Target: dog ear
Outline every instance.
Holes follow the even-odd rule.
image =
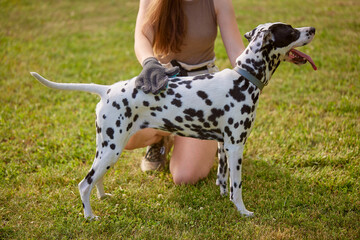
[[[262,49],[266,44],[266,43],[272,39],[272,35],[270,30],[263,30],[256,33],[258,34],[254,37],[252,37],[252,41],[250,49],[255,53],[256,53]]]
[[[251,31],[248,32],[243,36],[250,42],[253,36],[256,31],[257,28],[256,28]]]

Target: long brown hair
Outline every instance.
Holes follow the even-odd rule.
[[[186,33],[186,25],[185,16],[183,10],[183,0],[152,0],[148,12],[146,16],[145,25],[149,26],[150,25],[154,27],[154,32],[153,49],[156,54],[162,54],[166,55],[172,52],[176,53],[180,52],[184,37]]]

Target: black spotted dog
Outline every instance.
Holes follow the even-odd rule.
[[[178,77],[170,78],[167,90],[157,95],[143,93],[135,87],[135,78],[127,81],[122,81],[109,86],[93,84],[57,83],[46,80],[35,72],[30,73],[42,83],[51,88],[67,90],[79,90],[98,94],[101,98],[96,108],[96,155],[91,169],[84,179],[79,183],[79,189],[84,209],[85,218],[94,218],[90,204],[90,191],[96,186],[99,199],[106,196],[103,186],[103,177],[107,170],[116,163],[130,137],[140,129],[153,128],[170,132],[180,136],[219,141],[219,162],[217,184],[220,185],[221,194],[225,194],[227,190],[227,178],[230,173],[230,198],[234,203],[241,214],[248,216],[254,215],[245,208],[242,197],[242,187],[241,172],[244,146],[254,123],[259,96],[262,88],[267,84],[281,61],[288,61],[297,64],[303,64],[309,61],[315,70],[316,66],[310,57],[294,49],[305,45],[311,42],[315,34],[315,29],[311,27],[297,28],[281,23],[267,23],[259,26],[244,36],[251,42],[243,53],[237,58],[237,67],[233,69],[226,69],[218,73],[201,75],[193,77]]]

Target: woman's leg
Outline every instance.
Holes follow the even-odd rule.
[[[138,148],[146,147],[150,145],[154,144],[158,142],[165,136],[169,136],[171,134],[170,133],[155,129],[147,128],[145,129],[140,130],[133,135],[128,142],[125,147],[126,150],[132,150]]]
[[[125,147],[126,150],[132,150],[138,148],[147,147],[147,151],[145,155],[141,161],[140,167],[143,172],[150,171],[158,170],[165,165],[166,157],[172,146],[172,138],[170,137],[170,133],[155,129],[147,128],[148,129],[143,129],[134,134],[130,139]]]
[[[175,184],[193,184],[201,179],[206,177],[209,173],[214,163],[217,146],[217,142],[210,140],[202,140],[191,138],[175,136],[174,143],[174,147],[171,158],[170,163],[170,170],[173,176],[173,180]]]

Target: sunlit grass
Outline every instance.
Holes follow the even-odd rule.
[[[98,222],[84,221],[77,185],[90,169],[95,150],[94,110],[99,97],[78,92],[63,92],[45,88],[29,75],[29,71],[36,71],[53,80],[61,82],[89,82],[109,84],[136,76],[142,70],[133,52],[134,30],[138,1],[18,1],[6,0],[0,2],[0,158],[0,239],[111,239],[128,238],[151,239],[360,239],[360,159],[360,84],[359,79],[360,63],[360,4],[355,1],[279,1],[247,1],[233,0],[240,32],[245,33],[261,23],[280,21],[289,23],[295,27],[314,26],[317,30],[315,41],[301,50],[312,56],[319,69],[316,73],[308,65],[299,67],[286,63],[282,64],[261,96],[254,130],[246,145],[243,175],[244,179],[244,200],[248,209],[255,212],[255,217],[250,219],[242,218],[228,198],[221,197],[216,182],[216,165],[207,178],[193,186],[175,186],[168,170],[144,175],[138,166],[145,149],[124,152],[120,160],[106,176],[105,187],[112,197],[100,202],[93,193],[90,199],[95,213],[102,218]],[[217,65],[222,69],[230,66],[219,35],[216,44]]]

